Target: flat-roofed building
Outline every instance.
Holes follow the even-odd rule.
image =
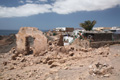
[[[94,27],[93,30],[101,31],[102,30],[110,30],[112,28],[110,27]]]

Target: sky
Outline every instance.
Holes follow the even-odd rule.
[[[41,30],[47,30],[52,29],[58,27],[69,27],[80,28],[79,24],[82,23],[87,20],[96,20],[97,22],[95,25],[95,27],[111,27],[116,26],[120,27],[120,0],[0,0],[0,30],[17,30],[21,27],[36,27],[40,29]]]

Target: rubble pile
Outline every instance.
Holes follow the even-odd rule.
[[[73,77],[75,76],[71,76],[64,78],[65,77],[59,76],[61,75],[67,71],[68,71],[67,74],[70,74],[69,71],[73,71],[75,72],[73,73],[81,77],[80,78],[81,79],[84,79],[86,74],[87,76],[89,71],[89,75],[96,76],[105,77],[109,77],[113,75],[116,68],[112,65],[107,64],[107,62],[105,64],[104,61],[110,61],[108,60],[110,59],[114,60],[114,57],[110,58],[109,48],[107,47],[102,47],[98,49],[86,49],[78,47],[76,46],[78,45],[63,46],[59,46],[57,45],[58,41],[57,40],[53,41],[49,41],[48,44],[48,50],[43,51],[37,56],[36,57],[31,54],[29,55],[18,54],[15,60],[12,60],[11,58],[16,52],[15,48],[12,49],[10,53],[2,55],[0,55],[0,61],[1,59],[0,66],[0,73],[2,73],[0,77],[0,79],[6,79],[4,80],[11,79],[15,79],[19,80],[24,79],[37,80],[35,79],[47,80],[49,77],[53,80],[55,80],[50,76],[58,77],[61,79],[55,79],[56,80],[64,80],[68,79],[71,80],[73,79],[69,77]],[[106,57],[102,56],[107,53],[105,52],[109,53]],[[98,62],[99,60],[99,59],[103,62]],[[6,72],[10,72],[12,73],[7,73],[6,75]],[[77,72],[77,71],[82,71],[78,73]],[[79,80],[79,77],[75,77],[76,78],[78,78]],[[119,55],[116,57],[115,57],[116,59]],[[87,79],[85,79],[85,80],[89,80]],[[60,74],[58,75],[56,74]],[[91,78],[90,80],[92,80]],[[15,53],[12,53],[13,52]],[[87,71],[84,71],[85,70]],[[62,71],[64,72],[61,72]],[[14,74],[15,73],[17,74]],[[85,76],[82,76],[83,75]],[[7,76],[9,77],[6,77]]]
[[[89,69],[89,74],[92,75],[94,75],[95,77],[95,75],[103,77],[109,77],[113,72],[114,67],[111,66],[107,64],[106,63],[102,64],[98,62],[97,64],[91,65],[89,67],[90,71]]]
[[[84,58],[91,58],[95,56],[93,55],[104,55],[104,52],[107,52],[106,49],[104,51],[100,52],[100,50],[101,48],[97,50],[97,53],[91,53],[94,49],[89,48],[89,49],[82,48],[77,45],[61,46],[58,45],[58,42],[60,41],[57,40],[53,41],[49,41],[48,44],[48,49],[47,49],[44,51],[40,52],[38,56],[34,57],[32,55],[24,56],[22,53],[18,54],[17,53],[14,47],[11,51],[10,51],[13,56],[12,56],[12,60],[17,60],[15,61],[18,62],[22,62],[23,65],[23,63],[25,64],[21,67],[30,66],[36,64],[46,64],[50,65],[49,67],[51,68],[56,66],[60,66],[58,65],[63,64],[68,61],[77,59],[78,60]],[[15,63],[20,66],[21,64],[19,63],[19,64]],[[15,55],[15,59],[14,58]]]
[[[75,45],[79,45],[79,47],[88,49],[89,47],[90,49],[90,41],[88,40],[82,40],[81,38],[81,40],[78,38],[76,38],[72,44]]]
[[[101,56],[106,57],[109,55],[109,47],[100,47],[102,48],[98,48],[96,53],[99,55],[103,55]],[[104,48],[105,48],[105,49],[104,50]]]

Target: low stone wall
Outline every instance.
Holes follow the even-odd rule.
[[[108,45],[119,44],[120,44],[120,41],[99,41],[97,42],[92,42],[90,43],[90,47],[94,48],[98,48],[102,46]]]
[[[93,41],[112,41],[112,33],[85,33],[84,36],[88,38],[89,34],[90,36],[91,34]]]
[[[114,41],[120,40],[120,34],[113,34],[113,36],[112,36]]]

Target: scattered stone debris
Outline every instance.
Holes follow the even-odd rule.
[[[32,55],[27,55],[17,54],[16,53],[12,54],[5,54],[1,56],[4,56],[0,58],[0,59],[2,63],[0,63],[0,73],[4,74],[5,73],[9,74],[7,76],[9,75],[9,78],[20,80],[23,79],[30,79],[35,80],[40,78],[41,80],[45,80],[50,77],[53,79],[54,79],[58,76],[60,80],[68,80],[79,79],[89,80],[93,80],[93,79],[96,75],[98,77],[96,78],[105,77],[109,79],[114,73],[115,67],[112,66],[115,66],[111,64],[111,65],[106,62],[107,61],[112,61],[113,59],[117,59],[118,61],[119,56],[114,57],[114,55],[109,56],[109,48],[107,47],[102,47],[98,49],[92,49],[90,48],[86,49],[78,47],[75,46],[77,45],[65,46],[59,46],[54,43],[54,41],[51,42],[52,45],[49,45],[47,50],[44,51],[40,53],[39,54],[36,58]],[[108,52],[108,53],[106,57],[102,56],[105,54],[99,54],[102,52]],[[10,57],[15,54],[17,55],[14,60],[8,57]],[[91,79],[88,78],[89,75],[92,75],[93,78]],[[52,71],[55,70],[58,72],[52,72],[50,73],[48,72]],[[6,79],[4,75],[2,75],[4,80],[7,80]],[[48,49],[51,48],[51,46],[53,50],[54,51]],[[16,75],[20,75],[20,77],[19,77]],[[8,60],[5,59],[9,58]],[[14,71],[16,74],[13,73]],[[88,65],[89,67],[89,68],[87,67]],[[77,51],[75,50],[78,49]],[[83,50],[88,50],[86,51]],[[23,72],[20,71],[25,71]],[[10,71],[11,73],[9,73]],[[56,75],[57,73],[58,75]],[[103,51],[100,51],[101,50]],[[107,63],[104,63],[105,62]],[[91,64],[93,65],[90,65]],[[73,77],[75,78],[72,78]]]
[[[50,67],[51,68],[59,66],[60,64],[56,62],[57,63],[52,63]]]
[[[74,53],[73,52],[69,52],[69,56],[74,56]]]
[[[91,65],[89,67],[90,71],[89,69],[89,74],[92,75],[96,75],[100,76],[109,77],[113,72],[114,67],[111,66],[105,63],[106,64],[102,64],[98,62],[97,64]]]
[[[6,66],[7,64],[7,62],[3,62],[3,65]]]
[[[108,46],[105,50],[104,47],[101,48],[98,48],[98,52],[100,56],[101,54],[103,57],[107,57],[109,54],[109,48]]]

